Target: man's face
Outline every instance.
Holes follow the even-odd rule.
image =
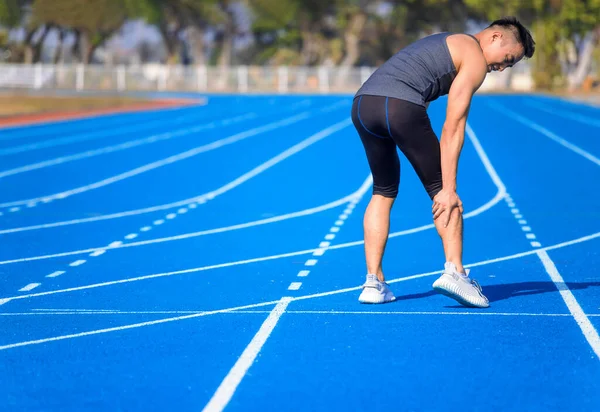
[[[513,34],[510,31],[498,30],[492,32],[488,41],[484,45],[483,50],[488,66],[488,73],[492,71],[503,71],[506,67],[511,67],[523,58],[524,53],[524,49],[517,41]]]

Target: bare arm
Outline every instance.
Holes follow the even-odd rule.
[[[458,161],[463,146],[466,123],[471,101],[473,95],[483,82],[487,71],[485,64],[481,64],[480,55],[473,58],[462,61],[461,67],[449,91],[446,118],[443,128],[440,141],[442,178],[443,189],[447,190],[456,191],[456,181]]]

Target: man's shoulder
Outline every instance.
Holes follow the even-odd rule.
[[[460,71],[461,67],[465,64],[477,66],[481,66],[484,70],[487,66],[481,47],[477,39],[469,34],[461,33],[457,33],[447,36],[447,42],[449,50],[456,68]]]

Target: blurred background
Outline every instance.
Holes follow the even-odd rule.
[[[441,31],[476,33],[493,20],[506,15],[515,15],[530,29],[537,44],[534,57],[503,73],[489,75],[481,91],[531,91],[538,90],[573,93],[598,92],[600,57],[600,0],[216,0],[0,0],[0,89],[144,91],[245,92],[306,92],[311,93],[354,92],[375,68],[408,43],[426,35]]]

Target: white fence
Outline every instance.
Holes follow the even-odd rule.
[[[14,88],[114,91],[179,91],[249,93],[351,93],[357,90],[376,68],[368,67],[349,68],[338,67],[300,67],[244,66],[230,67],[225,70],[212,66],[175,66],[150,64],[138,66],[50,65],[0,64],[0,89]],[[531,90],[531,80],[528,72],[505,73],[491,73],[480,90]]]

